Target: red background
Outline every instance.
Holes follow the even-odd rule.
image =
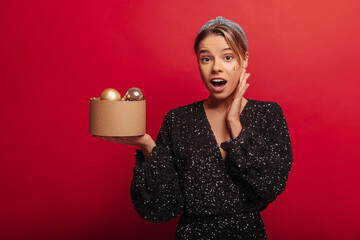
[[[249,43],[249,87],[244,97],[278,102],[282,107],[288,122],[294,155],[294,163],[285,192],[262,213],[269,239],[360,239],[359,220],[359,141],[359,105],[360,7],[360,1],[323,0],[301,1],[181,1],[180,6],[172,1],[0,1],[0,87],[1,91],[0,194],[0,239],[172,239],[178,219],[160,224],[147,222],[137,215],[130,200],[129,189],[134,163],[134,148],[93,138],[88,132],[88,102],[90,97],[98,97],[104,88],[115,87],[123,95],[128,88],[135,86],[142,88],[147,100],[147,131],[155,139],[166,112],[173,108],[206,98],[208,93],[201,81],[192,47],[198,30],[208,20],[220,15],[239,23],[246,32]]]

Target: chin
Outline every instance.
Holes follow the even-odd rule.
[[[229,93],[210,93],[211,98],[218,100],[223,100],[227,99],[232,95]]]

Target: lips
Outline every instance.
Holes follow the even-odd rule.
[[[219,93],[223,91],[227,82],[225,79],[221,78],[213,78],[209,81],[211,81],[213,91]]]

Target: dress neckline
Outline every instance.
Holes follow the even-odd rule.
[[[217,142],[215,135],[211,127],[211,125],[207,116],[206,113],[203,103],[206,100],[204,99],[199,102],[200,104],[201,115],[202,113],[205,120],[206,127],[211,137],[212,141],[212,146],[213,144],[216,148],[216,151],[219,158],[224,161],[226,159],[228,155],[226,155],[225,159],[223,157],[220,150],[220,146]],[[253,101],[252,99],[248,98],[247,97],[247,102],[244,107],[240,114],[240,119],[242,117],[249,107],[249,103]]]

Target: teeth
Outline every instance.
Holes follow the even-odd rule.
[[[214,79],[210,81],[214,82],[223,82],[225,80],[219,79]]]

